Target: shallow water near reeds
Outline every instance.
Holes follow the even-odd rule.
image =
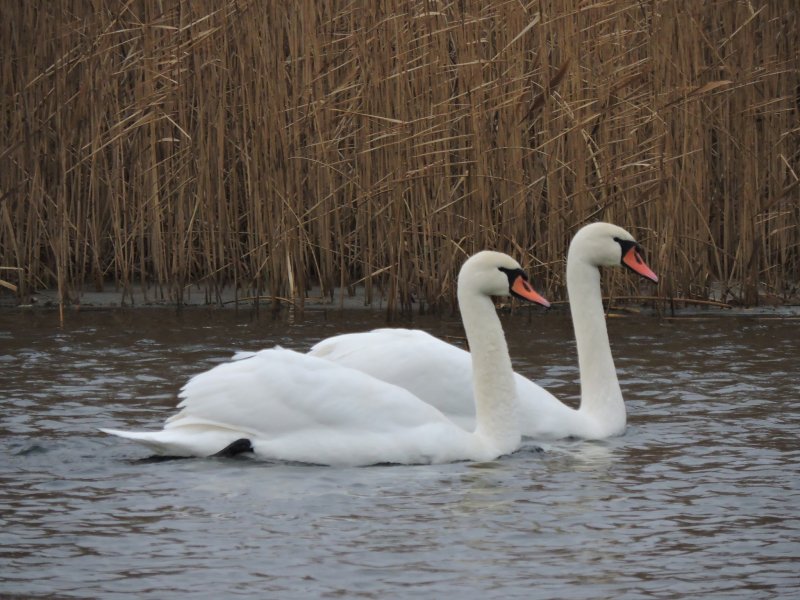
[[[148,462],[145,448],[96,432],[96,427],[155,428],[174,410],[176,392],[187,378],[242,350],[279,344],[300,350],[334,333],[384,326],[383,315],[367,312],[309,312],[291,321],[225,310],[68,312],[63,327],[52,312],[0,313],[0,481],[0,595],[81,597],[442,598],[782,598],[800,594],[799,367],[800,321],[756,318],[664,319],[635,315],[608,319],[613,350],[629,412],[627,435],[604,442],[564,441],[526,445],[519,452],[490,463],[341,469],[268,463],[249,459],[200,459]],[[578,391],[572,332],[567,315],[532,311],[503,316],[515,367],[572,402]],[[461,335],[457,320],[416,317],[411,324],[445,337]]]

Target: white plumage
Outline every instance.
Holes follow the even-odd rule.
[[[519,427],[524,436],[541,439],[572,437],[599,439],[622,434],[626,427],[626,411],[610,349],[601,294],[599,266],[625,266],[657,282],[657,277],[643,261],[633,237],[622,228],[606,223],[595,223],[580,229],[570,245],[567,264],[567,285],[577,345],[581,379],[581,400],[579,409],[573,409],[527,378],[515,373],[514,380],[519,400]],[[321,341],[308,354],[359,370],[385,381],[406,388],[416,397],[434,406],[464,428],[471,429],[475,424],[475,405],[472,386],[472,362],[469,353],[419,330],[395,329],[380,329],[367,332],[341,335]]]
[[[248,440],[255,455],[269,459],[342,466],[387,463],[441,463],[462,460],[486,461],[516,450],[520,444],[513,374],[505,340],[490,295],[520,294],[530,300],[546,304],[528,285],[519,265],[508,256],[494,252],[480,252],[468,260],[461,269],[457,288],[466,332],[477,351],[472,354],[476,373],[482,374],[475,381],[475,400],[479,416],[475,432],[466,431],[436,408],[414,396],[410,391],[351,368],[308,355],[280,348],[238,354],[233,361],[219,365],[192,378],[181,390],[180,412],[168,419],[162,431],[148,432],[103,431],[145,444],[160,454],[180,456],[212,456],[238,440]]]

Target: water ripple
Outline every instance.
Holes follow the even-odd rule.
[[[280,344],[301,349],[337,331],[383,326],[379,317],[363,313],[334,318],[327,315],[296,324],[222,312],[182,314],[142,311],[74,314],[61,329],[52,314],[0,315],[4,382],[0,394],[0,443],[6,459],[0,468],[0,594],[157,598],[166,596],[328,597],[591,598],[774,598],[800,595],[796,563],[800,550],[800,485],[797,474],[800,417],[796,359],[797,323],[732,319],[687,322],[623,319],[609,321],[615,356],[629,409],[630,429],[624,437],[600,442],[565,441],[526,445],[519,453],[490,463],[388,468],[334,469],[223,459],[142,462],[144,450],[98,434],[96,427],[124,424],[155,428],[174,408],[177,390],[188,377],[228,358],[234,351]],[[519,368],[565,399],[578,396],[578,379],[570,321],[556,314],[509,328],[509,345]],[[419,319],[418,325],[448,336],[457,330],[453,323]]]

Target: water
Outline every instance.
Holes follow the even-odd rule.
[[[312,313],[294,323],[229,311],[145,311],[69,313],[62,329],[53,313],[0,313],[0,526],[0,595],[90,597],[435,598],[783,598],[800,595],[800,529],[798,344],[800,321],[730,318],[669,321],[637,316],[610,319],[610,334],[630,417],[626,436],[603,442],[564,441],[534,446],[491,463],[339,469],[266,463],[248,459],[206,459],[148,462],[145,448],[95,432],[101,426],[156,428],[174,409],[176,391],[187,378],[240,350],[279,344],[299,349],[334,333],[383,326],[382,315],[364,312]],[[560,397],[573,399],[578,391],[570,321],[565,315],[533,311],[503,318],[517,369],[543,382]],[[416,318],[413,324],[442,336],[460,335],[456,321]]]

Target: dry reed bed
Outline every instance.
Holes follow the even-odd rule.
[[[708,298],[717,289],[751,305],[765,295],[785,299],[800,278],[800,70],[796,0],[689,2],[651,0],[499,2],[309,0],[282,2],[197,0],[193,2],[56,0],[7,4],[0,23],[2,128],[0,147],[0,282],[23,298],[40,287],[57,286],[64,301],[76,299],[85,285],[143,286],[151,295],[180,301],[188,284],[200,284],[214,300],[224,286],[300,301],[313,283],[326,295],[361,284],[387,295],[390,310],[409,308],[414,297],[428,307],[453,306],[455,274],[465,255],[488,246],[520,257],[549,296],[564,297],[564,255],[570,236],[585,222],[602,219],[629,227],[641,240],[662,280],[657,289],[641,289],[665,297]],[[607,285],[613,293],[631,293],[635,282],[617,273]]]

